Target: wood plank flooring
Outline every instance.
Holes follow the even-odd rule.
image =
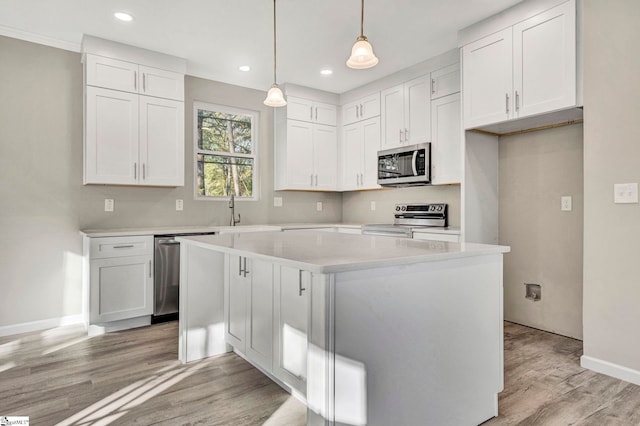
[[[47,331],[0,338],[0,415],[27,415],[33,425],[214,425],[305,425],[306,419],[304,406],[235,354],[228,354],[185,365],[177,362],[177,322],[88,338],[80,327],[61,327]],[[499,403],[500,415],[483,425],[640,425],[640,387],[583,369],[578,365],[583,342],[505,322],[505,390],[501,393]]]

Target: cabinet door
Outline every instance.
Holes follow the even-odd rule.
[[[138,85],[140,94],[157,97],[176,100],[180,101],[184,101],[184,75],[168,71],[140,65],[139,68],[139,81]]]
[[[360,189],[376,189],[380,187],[377,182],[378,159],[377,154],[380,149],[380,117],[375,117],[362,122],[362,160],[360,181],[361,185]]]
[[[346,104],[342,108],[342,125],[345,126],[356,122],[360,120],[360,101],[356,101]]]
[[[313,102],[313,121],[320,124],[335,126],[337,121],[337,107],[334,105],[316,102]]]
[[[431,131],[430,122],[431,118],[430,109],[430,81],[428,75],[405,83],[404,94],[405,92],[405,141],[409,144],[414,144],[428,142],[431,140]]]
[[[381,92],[381,132],[382,136],[381,145],[381,149],[388,149],[397,147],[404,143],[404,85],[399,85]]]
[[[246,354],[249,359],[268,371],[272,372],[273,345],[273,264],[255,259],[247,259],[247,273],[251,277],[249,289],[249,306],[247,319],[246,342]]]
[[[276,347],[274,365],[274,373],[277,378],[293,387],[299,392],[306,396],[307,358],[307,343],[309,304],[310,274],[301,270],[280,265],[280,277],[276,280],[274,304],[276,329],[274,331]]]
[[[460,92],[460,68],[459,64],[455,64],[435,71],[431,73],[431,98],[432,100],[455,93]]]
[[[292,96],[287,96],[287,106],[286,104],[287,119],[298,120],[308,122],[312,122],[314,117],[313,110],[312,101],[307,99],[299,98]]]
[[[513,32],[515,111],[518,118],[569,107],[576,105],[576,78],[575,7],[573,1],[569,1],[514,26]]]
[[[337,160],[338,160],[336,128],[332,126],[320,125],[314,125],[313,130],[313,155],[315,164],[314,167],[314,189],[323,190],[336,190],[338,185],[338,176]]]
[[[342,150],[342,189],[347,191],[359,189],[361,176],[360,175],[362,171],[361,165],[362,149],[362,127],[360,123],[355,123],[343,127]]]
[[[91,54],[86,54],[86,83],[87,85],[134,93],[138,93],[138,65],[134,63],[103,57]]]
[[[313,137],[313,124],[294,120],[287,120],[287,130],[286,153],[287,159],[286,163],[287,189],[312,189],[314,184]]]
[[[462,50],[463,65],[464,117],[464,128],[471,128],[504,121],[513,117],[512,80],[512,29],[508,28],[504,30],[464,46]]]
[[[145,96],[140,96],[140,155],[141,171],[140,182],[146,185],[163,186],[184,186],[184,102]]]
[[[138,162],[138,95],[129,93],[87,86],[86,90],[85,133],[85,184],[137,184],[140,169]]]
[[[376,93],[360,100],[360,119],[363,120],[379,116],[380,114],[380,93]]]
[[[431,107],[432,119],[432,142],[431,147],[432,169],[432,184],[447,184],[460,183],[462,176],[462,166],[463,160],[461,139],[461,116],[460,93],[451,95],[434,100]]]
[[[153,314],[153,296],[152,255],[144,256],[130,256],[92,260],[90,264],[90,322],[94,324],[139,317]]]
[[[227,268],[228,276],[225,280],[225,301],[224,305],[225,315],[225,341],[236,348],[236,349],[244,354],[246,343],[247,290],[249,278],[245,277],[243,271],[248,260],[244,257],[236,255],[227,255],[228,259],[229,267]]]

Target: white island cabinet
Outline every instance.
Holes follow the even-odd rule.
[[[342,425],[404,425],[431,424],[477,425],[498,414],[497,394],[503,389],[502,254],[509,251],[508,247],[465,243],[439,242],[326,232],[292,231],[181,237],[181,304],[179,358],[185,362],[219,354],[233,349],[307,404],[307,425]],[[225,339],[223,310],[234,310],[233,326],[243,338]],[[229,285],[240,285],[246,292],[248,276],[263,282],[254,298],[242,292],[231,292]],[[264,352],[271,344],[273,359],[256,359],[250,352],[250,339]]]

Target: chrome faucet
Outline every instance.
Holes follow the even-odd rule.
[[[236,220],[235,216],[235,199],[233,191],[230,195],[229,203],[229,207],[231,210],[230,226],[234,226],[241,221],[241,217],[239,213]]]

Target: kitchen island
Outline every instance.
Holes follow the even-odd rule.
[[[502,256],[509,247],[305,231],[288,231],[181,237],[180,341],[179,356],[183,363],[234,350],[308,405],[308,424],[362,425],[477,424],[497,415],[497,394],[503,389],[502,282]]]

